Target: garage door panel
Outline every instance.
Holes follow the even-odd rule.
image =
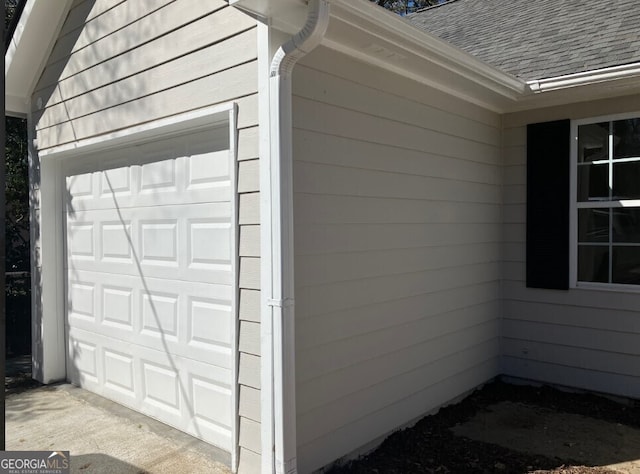
[[[235,291],[232,285],[224,285],[199,281],[190,281],[174,280],[169,283],[165,279],[149,277],[141,278],[137,275],[119,274],[115,272],[104,272],[70,268],[68,285],[82,285],[79,290],[88,290],[82,286],[94,287],[96,294],[100,294],[102,285],[111,287],[130,288],[136,291],[163,291],[169,284],[170,292],[182,294],[192,298],[201,298],[211,302],[227,306],[231,304]]]
[[[84,230],[84,226],[95,226],[99,223],[123,223],[169,219],[175,220],[180,219],[202,220],[208,222],[230,223],[231,217],[231,206],[229,202],[222,203],[202,203],[170,205],[144,206],[133,209],[123,209],[119,210],[107,209],[78,210],[68,213],[67,218],[69,231],[73,225],[77,232]]]
[[[187,305],[187,324],[188,343],[195,346],[202,346],[210,350],[215,347],[221,347],[230,348],[232,344],[232,334],[231,319],[228,317],[232,309],[230,302],[225,303],[217,300],[192,296],[188,298]]]
[[[120,286],[103,284],[101,289],[102,299],[101,312],[102,324],[109,326],[110,325],[115,327],[119,330],[134,332],[134,306],[135,296],[133,288]]]
[[[233,412],[225,409],[226,405],[232,402],[231,384],[227,385],[222,381],[219,373],[211,372],[206,364],[196,362],[192,364],[190,372],[183,375],[185,383],[189,390],[191,404],[189,408],[193,414],[191,422],[191,431],[199,433],[203,437],[211,439],[224,439],[231,430]]]
[[[73,221],[68,224],[67,234],[68,238],[72,239],[74,243],[73,247],[69,249],[69,257],[74,260],[88,260],[95,262],[96,258],[95,239],[94,235],[95,229],[95,223],[88,221]]]
[[[231,426],[230,411],[225,408],[231,400],[231,390],[214,383],[210,383],[209,379],[191,375],[190,378],[190,391],[193,402],[191,408],[194,414],[189,429],[200,437],[215,440],[219,443],[224,442],[229,437],[231,430]]]
[[[144,329],[139,333],[124,326],[105,321],[101,325],[75,317],[70,317],[70,322],[73,326],[72,330],[80,330],[88,332],[98,331],[106,337],[112,338],[140,348],[154,349],[160,347],[164,350],[178,357],[196,361],[203,361],[211,365],[224,369],[230,369],[232,365],[232,353],[231,348],[225,344],[204,344],[199,341],[190,341],[186,343],[182,341],[181,332],[176,336],[164,336],[157,332]]]
[[[123,341],[74,328],[69,333],[71,352],[70,357],[72,365],[73,382],[101,395],[119,402],[157,419],[180,428],[193,435],[207,440],[219,446],[228,447],[231,440],[232,410],[232,374],[230,370],[183,358],[167,352],[145,348],[132,355]],[[87,361],[96,361],[93,365]]]
[[[99,190],[101,199],[109,201],[118,201],[133,195],[135,191],[134,187],[137,176],[132,176],[137,169],[132,167],[119,168],[106,170],[99,173]]]
[[[137,275],[141,273],[146,277],[202,281],[229,285],[233,284],[231,272],[232,258],[232,229],[229,203],[186,206],[160,206],[149,208],[122,210],[117,216],[111,210],[80,211],[68,219],[67,232],[72,245],[68,247],[68,261],[71,270],[94,270],[110,273]]]
[[[139,254],[140,263],[148,265],[158,265],[179,268],[178,253],[178,243],[179,223],[177,218],[149,218],[140,222],[139,227],[140,231],[139,244]]]
[[[69,315],[69,324],[76,328],[99,333],[134,344],[150,348],[157,347],[160,342],[172,353],[189,359],[200,360],[223,367],[230,367],[233,328],[231,299],[233,292],[232,287],[186,282],[173,282],[173,291],[167,293],[165,280],[147,279],[147,287],[136,277],[94,272],[78,272],[79,280],[72,280],[69,284],[70,289],[68,301]]]
[[[168,159],[166,160],[146,164],[139,167],[140,178],[140,184],[139,189],[141,194],[150,194],[154,195],[161,194],[175,194],[178,190],[179,182],[184,180],[182,171],[185,166],[180,166],[181,160]]]
[[[120,199],[109,207],[109,203],[105,203],[105,208],[115,208],[126,209],[138,207],[166,206],[175,205],[180,205],[181,203],[188,202],[195,204],[218,203],[229,203],[228,197],[231,191],[230,183],[226,181],[215,186],[208,187],[204,189],[179,189],[174,192],[167,191],[161,192],[157,189],[150,188],[145,192],[138,193],[137,195],[128,199]]]
[[[135,393],[136,385],[134,381],[134,357],[127,353],[114,350],[110,348],[103,348],[104,382],[106,387],[115,390],[123,392],[127,395],[135,398]]]
[[[83,211],[117,209],[122,210],[143,207],[151,207],[161,205],[179,205],[185,201],[197,204],[216,203],[228,203],[228,194],[232,191],[229,183],[225,182],[209,189],[200,189],[196,188],[179,191],[172,193],[155,193],[151,192],[132,195],[126,195],[122,194],[115,199],[104,196],[96,199],[74,198],[68,205],[68,211],[72,215]]]
[[[131,335],[131,336],[121,334],[114,327],[102,327],[102,334],[106,337],[124,342],[130,346],[135,345],[141,349],[148,349],[152,350],[160,344],[168,353],[186,360],[197,361],[204,361],[212,366],[229,371],[233,365],[230,361],[231,355],[230,349],[222,346],[210,348],[205,348],[194,346],[185,347],[176,341],[167,338],[161,339],[156,339],[152,336],[144,334],[140,336]],[[81,322],[78,322],[73,329],[91,332],[92,327]],[[128,350],[132,350],[129,346]]]
[[[65,165],[67,190],[65,195],[66,241],[68,365],[72,381],[88,389],[133,408],[226,449],[231,449],[234,420],[233,388],[235,333],[237,321],[234,305],[237,289],[235,237],[234,196],[227,131],[219,134],[223,141],[211,142],[211,134],[201,133],[186,138],[166,140],[109,152],[93,157],[94,168],[80,161]]]
[[[129,209],[139,207],[193,203],[229,202],[231,187],[229,171],[229,152],[206,153],[189,157],[181,157],[139,165],[96,171],[67,177],[68,209],[73,212],[102,209]]]
[[[74,260],[68,270],[72,277],[82,272],[92,272],[98,265],[104,274],[112,274],[142,278],[146,281],[156,280],[185,281],[202,281],[221,286],[233,286],[234,278],[230,275],[231,265],[217,264],[204,265],[194,264],[187,268],[168,264],[164,265],[154,260],[127,263],[122,260],[104,260],[97,265],[87,260]]]
[[[230,178],[230,162],[225,156],[227,152],[222,152],[203,153],[193,156],[186,163],[185,170],[186,186],[187,190],[197,190],[201,192],[207,189],[217,189],[228,185]]]
[[[126,357],[131,357],[133,361],[133,384],[140,384],[140,370],[139,363],[144,360],[179,372],[180,367],[186,368],[185,373],[194,374],[203,379],[227,389],[231,389],[231,371],[229,367],[217,366],[206,361],[190,359],[174,353],[169,349],[161,349],[141,346],[139,351],[131,355],[131,341],[97,333],[77,327],[70,327],[68,332],[70,352],[69,356],[72,367],[78,372],[82,372],[104,382],[107,369],[105,362],[105,351],[110,351],[111,367],[122,366]],[[83,364],[85,355],[92,355],[86,359],[93,361],[85,367]],[[188,386],[189,378],[181,381],[184,386]],[[130,385],[118,382],[121,386],[126,387]],[[118,358],[118,354],[126,356],[125,358]]]
[[[70,282],[68,292],[69,293],[67,306],[70,316],[93,323],[96,319],[96,291],[95,284],[90,281],[75,280]]]
[[[99,383],[99,359],[100,358],[99,349],[95,341],[86,340],[85,338],[81,338],[74,341],[74,343],[71,347],[72,349],[69,355],[75,362],[72,366],[72,371],[70,375],[72,381],[79,384],[83,384],[87,383],[95,385]]]
[[[122,220],[110,220],[99,222],[98,246],[96,247],[100,249],[99,258],[103,260],[128,264],[132,263],[133,253],[133,249],[131,244],[135,237],[133,224],[131,220],[126,219]]]
[[[95,198],[95,190],[98,188],[94,186],[95,177],[95,173],[85,173],[72,176],[66,177],[66,188],[68,196],[67,199],[67,203],[71,203],[80,202],[89,198]]]

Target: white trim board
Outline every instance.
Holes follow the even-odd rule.
[[[221,125],[226,122],[232,128],[236,128],[237,110],[237,104],[232,102],[203,108],[169,117],[156,120],[113,132],[46,149],[39,151],[40,158],[51,157],[56,159],[69,157],[148,140],[158,136],[165,137]],[[235,146],[236,140],[235,135],[230,144]],[[235,157],[236,149],[231,150]],[[37,146],[37,137],[35,145]]]

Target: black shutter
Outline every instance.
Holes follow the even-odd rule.
[[[570,120],[553,121],[527,125],[527,216],[526,239],[526,287],[566,290],[569,288],[569,231],[570,197]]]

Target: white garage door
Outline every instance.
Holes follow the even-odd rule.
[[[91,170],[68,166],[66,170],[66,206],[68,373],[72,382],[151,416],[230,451],[234,411],[232,395],[235,327],[235,240],[228,138],[224,130],[216,135],[210,131],[73,160],[93,163]]]

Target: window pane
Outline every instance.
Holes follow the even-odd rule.
[[[613,199],[636,199],[640,198],[640,162],[633,162],[613,163]]]
[[[608,148],[609,122],[583,125],[578,127],[578,162],[586,162],[598,160],[608,160]]]
[[[608,283],[608,278],[609,256],[608,246],[596,246],[580,245],[578,248],[578,280],[585,282],[599,282]]]
[[[587,201],[609,199],[608,172],[608,164],[583,164],[578,167],[578,201]]]
[[[612,275],[614,283],[629,284],[640,284],[640,247],[631,246],[627,247],[619,247],[613,246],[613,270]]]
[[[640,118],[635,118],[633,119],[615,121],[613,125],[614,141],[614,159],[618,158],[633,157],[640,157]]]
[[[607,207],[606,209],[578,209],[578,242],[609,242],[609,217],[610,211]]]
[[[640,243],[640,208],[614,208],[612,212],[613,241],[623,243]]]

